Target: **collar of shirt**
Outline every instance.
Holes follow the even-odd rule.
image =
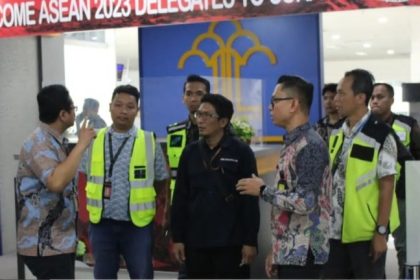
[[[225,133],[217,145],[212,149],[208,146],[204,138],[201,138],[199,141],[199,145],[203,145],[207,150],[212,150],[216,151],[218,147],[225,148],[226,148],[230,146],[232,140],[232,136],[229,134],[227,134]]]
[[[285,144],[288,145],[293,142],[298,138],[305,132],[309,130],[311,127],[309,123],[308,122],[304,124],[299,126],[294,129],[289,133],[284,136],[285,140]]]
[[[393,123],[396,118],[396,114],[392,113],[391,114],[388,119],[384,120],[385,123],[391,126],[392,126]]]
[[[137,133],[137,128],[134,126],[133,126],[126,132],[116,132],[111,125],[108,129],[108,133],[112,134],[113,137],[120,138],[124,138],[128,136],[132,136],[135,137]]]
[[[40,128],[47,133],[53,137],[59,143],[64,146],[68,144],[68,139],[63,136],[63,134],[60,134],[49,126],[48,124],[40,122]]]
[[[371,112],[369,111],[352,127],[354,128],[350,129],[347,123],[347,121],[344,122],[342,128],[343,128],[343,132],[346,137],[352,138],[361,130],[361,126],[365,124],[367,120],[370,116]]]

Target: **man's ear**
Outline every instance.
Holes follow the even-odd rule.
[[[70,113],[65,110],[60,110],[59,115],[58,116],[60,120],[63,120],[65,118],[65,114],[66,114]]]
[[[363,93],[358,93],[360,94],[356,94],[356,100],[358,100],[359,104],[364,104],[362,105],[366,104],[367,95]],[[369,106],[369,103],[368,104]]]
[[[222,118],[220,119],[219,120],[219,124],[224,128],[228,125],[229,121],[227,118]]]
[[[292,98],[292,103],[290,108],[290,112],[295,112],[299,110],[300,110],[300,103],[298,98],[294,98],[293,100]]]

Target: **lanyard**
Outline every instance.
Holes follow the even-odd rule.
[[[113,153],[112,138],[112,134],[110,133],[108,138],[109,142],[109,149],[110,163],[108,175],[108,179],[112,177],[113,169],[115,163],[121,152],[123,148],[127,142],[130,136],[126,137],[122,143],[119,147],[114,157]]]
[[[220,169],[220,165],[216,166],[213,166],[213,163],[218,155],[219,155],[221,151],[221,147],[218,148],[212,157],[211,157],[209,161],[208,158],[202,146],[199,145],[199,149],[204,167],[208,170],[211,170],[215,171],[219,169]]]

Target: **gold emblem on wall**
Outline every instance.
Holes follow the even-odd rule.
[[[245,106],[241,105],[241,68],[247,65],[250,57],[256,53],[263,53],[269,60],[271,64],[277,63],[277,59],[273,52],[267,47],[261,44],[260,40],[257,35],[248,30],[243,29],[239,21],[231,21],[235,29],[234,33],[230,35],[225,43],[224,39],[214,31],[219,23],[215,22],[211,22],[207,32],[199,35],[194,41],[191,49],[184,53],[179,60],[178,65],[178,69],[183,69],[185,65],[186,60],[194,56],[200,57],[204,62],[206,67],[211,68],[214,79],[214,88],[220,89],[223,94],[234,102],[238,111],[243,113],[248,112],[255,112],[260,110],[261,104],[257,105]],[[234,42],[240,37],[246,37],[252,42],[252,46],[242,54],[233,47]],[[215,40],[218,47],[216,51],[211,54],[206,53],[200,49],[200,44],[205,40]],[[215,77],[220,77],[221,84],[219,87],[219,80]]]

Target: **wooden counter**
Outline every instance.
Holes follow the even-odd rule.
[[[260,177],[261,176],[271,172],[275,171],[277,163],[279,159],[279,153],[281,145],[277,144],[265,144],[261,145],[251,145],[251,149],[254,151],[257,162],[257,169]]]

